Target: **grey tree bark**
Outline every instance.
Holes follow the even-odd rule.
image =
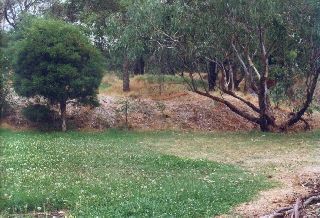
[[[66,101],[61,101],[60,104],[61,121],[61,129],[64,133],[67,129],[66,120]]]

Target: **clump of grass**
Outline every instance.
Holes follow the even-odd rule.
[[[190,89],[189,84],[191,83],[191,79],[186,75],[184,78],[178,75],[166,75],[152,74],[148,74],[133,76],[130,80],[130,92],[126,93],[122,92],[122,80],[114,73],[110,72],[103,77],[102,82],[99,88],[99,93],[104,94],[108,93],[108,94],[120,96],[133,96],[131,97],[140,96],[157,97],[161,96],[172,95],[179,93],[184,93]],[[199,76],[195,76],[194,84],[200,89],[203,89],[204,86],[207,86],[207,81],[199,79]]]
[[[105,83],[101,83],[99,87],[99,93],[103,93],[106,92],[109,87],[111,87],[111,84],[104,82]]]
[[[140,75],[135,78],[139,81],[144,81],[150,83],[159,83],[161,82],[171,84],[184,84],[184,80],[182,77],[174,75],[162,75],[150,74],[146,74],[144,75]]]
[[[38,211],[66,210],[74,216],[88,217],[97,216],[125,217],[129,216],[144,217],[164,216],[183,217],[195,217],[212,216],[227,213],[233,206],[249,200],[260,190],[270,187],[263,177],[251,174],[235,166],[202,160],[194,160],[163,154],[153,149],[149,143],[164,137],[174,139],[175,133],[144,133],[111,131],[104,133],[82,133],[76,132],[60,133],[14,132],[6,130],[0,130],[1,150],[0,168],[1,172],[0,207],[2,214],[23,214],[33,210]]]
[[[175,84],[186,85],[191,83],[191,80],[188,76],[182,77],[178,75],[166,75],[148,74],[144,74],[146,75],[141,75],[136,77],[137,80],[143,81],[153,84],[151,83],[156,83]],[[194,81],[195,85],[199,87],[199,88],[203,87],[203,85],[207,86],[207,81],[199,79],[195,79]]]
[[[108,90],[113,84],[118,82],[119,80],[116,74],[111,72],[109,73],[107,73],[103,78],[99,87],[99,93],[104,93],[108,91]]]

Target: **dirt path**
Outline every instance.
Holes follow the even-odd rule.
[[[312,153],[318,155],[307,154],[302,148],[301,152],[297,151],[293,153],[288,152],[285,156],[276,157],[271,159],[260,159],[261,162],[267,162],[272,161],[277,168],[268,176],[278,183],[280,186],[260,193],[257,199],[239,206],[235,209],[233,213],[244,217],[259,217],[263,215],[272,214],[276,209],[287,207],[295,204],[297,198],[302,198],[309,195],[315,191],[320,192],[320,190],[316,190],[320,182],[320,163],[319,148]]]

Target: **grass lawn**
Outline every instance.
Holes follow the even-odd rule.
[[[320,130],[311,132],[301,133],[278,134],[255,132],[207,134],[203,133],[181,134],[174,137],[163,137],[149,142],[150,148],[161,153],[196,159],[203,159],[236,165],[254,172],[258,172],[267,175],[293,170],[301,167],[313,165],[320,166]]]
[[[213,135],[166,132],[143,133],[135,132],[110,131],[103,133],[93,133],[71,132],[65,133],[16,132],[0,129],[1,154],[0,165],[1,178],[0,197],[0,215],[5,216],[9,214],[27,214],[33,211],[45,211],[63,210],[74,216],[90,217],[101,215],[108,217],[125,217],[129,216],[142,217],[158,216],[167,217],[207,217],[227,213],[236,205],[250,200],[261,190],[271,187],[270,182],[267,182],[264,176],[258,176],[248,172],[235,165],[221,163],[205,160],[182,157],[174,152],[170,153],[171,146],[180,146],[182,151],[188,147],[193,150],[198,142],[211,144],[215,140]],[[225,140],[231,142],[232,138],[225,136]]]

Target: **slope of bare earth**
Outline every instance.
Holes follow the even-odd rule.
[[[205,131],[248,131],[258,129],[257,125],[253,124],[233,113],[225,106],[209,99],[190,92],[183,92],[163,96],[156,99],[138,96],[130,97],[103,94],[99,95],[100,106],[95,108],[79,106],[70,102],[67,108],[69,127],[79,129],[93,129],[102,130],[108,128],[117,128],[126,126],[125,119],[126,115],[128,121],[127,125],[131,128],[139,130],[182,130]],[[21,109],[30,102],[36,100],[29,100],[13,95],[13,109],[10,114],[4,121],[13,126],[21,128],[26,127],[33,127],[34,125],[23,118],[21,114]],[[305,117],[310,123],[313,128],[320,128],[320,117],[319,113],[315,113],[311,116]],[[283,110],[276,110],[276,115],[282,120],[286,119],[288,112]],[[223,96],[237,104],[245,110],[251,111],[237,101],[227,96]],[[302,129],[304,124],[299,124],[294,129]]]

